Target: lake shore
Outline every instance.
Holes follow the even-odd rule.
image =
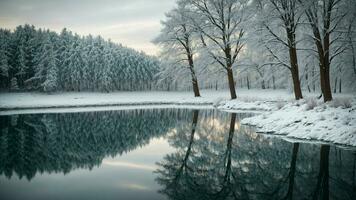
[[[258,90],[247,90],[243,89],[239,91],[237,100],[229,100],[229,95],[228,91],[218,91],[202,90],[202,97],[194,98],[191,92],[127,92],[105,93],[92,93],[88,92],[76,93],[57,93],[53,94],[33,93],[0,93],[0,115],[46,113],[69,112],[80,112],[135,109],[176,108],[203,109],[209,109],[216,108],[223,111],[232,112],[253,112],[257,111],[262,113],[253,117],[242,120],[242,124],[255,126],[257,131],[263,133],[282,135],[292,138],[329,142],[342,145],[356,146],[356,98],[355,94],[343,94],[335,96],[335,101],[325,104],[316,98],[317,94],[313,93],[306,94],[305,100],[297,101],[293,100],[293,94],[283,90],[269,90],[267,94]]]
[[[86,92],[68,92],[48,94],[42,93],[0,93],[0,112],[6,111],[17,110],[39,109],[60,108],[98,107],[113,106],[127,106],[170,105],[185,106],[216,105],[223,101],[229,101],[229,92],[226,90],[217,91],[213,90],[202,90],[201,93],[202,97],[196,98],[194,97],[192,92],[166,92],[160,91],[138,92],[118,92],[108,93]],[[274,101],[289,100],[293,99],[293,94],[283,90],[269,90],[267,95],[261,95],[261,90],[250,90],[240,89],[238,95],[238,99],[244,101],[253,99],[267,101]]]

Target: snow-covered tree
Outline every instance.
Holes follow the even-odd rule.
[[[16,91],[19,90],[17,78],[15,77],[13,77],[10,82],[11,82],[10,88],[12,91]]]
[[[54,91],[57,87],[57,68],[56,53],[54,50],[53,44],[50,37],[48,36],[43,42],[41,49],[36,55],[34,59],[35,59],[36,62],[34,76],[24,82],[28,85],[31,85],[31,89],[40,89],[38,90],[49,92]]]
[[[315,45],[315,50],[317,53],[319,61],[320,82],[320,86],[323,96],[325,102],[332,100],[332,95],[330,75],[330,71],[331,65],[334,59],[343,52],[345,51],[344,45],[338,43],[338,39],[339,41],[343,34],[338,31],[341,23],[340,23],[344,18],[345,14],[345,10],[341,8],[343,0],[321,0],[315,1],[301,0],[297,0],[303,5],[305,12],[306,16],[310,29],[310,35]]]
[[[162,70],[162,75],[166,78],[172,75],[177,78],[181,79],[184,72],[180,73],[179,72],[181,68],[185,68],[189,70],[189,72],[195,97],[199,97],[200,95],[199,86],[195,66],[194,59],[196,52],[197,35],[195,27],[190,24],[189,19],[190,11],[186,8],[187,6],[184,2],[180,2],[177,8],[173,10],[166,14],[166,20],[162,22],[163,28],[160,35],[153,42],[162,46],[163,51],[161,54],[161,58],[164,62],[163,66],[167,68]]]
[[[16,80],[16,85],[19,90],[34,90],[50,92],[55,91],[97,91],[108,92],[118,90],[141,90],[154,89],[158,88],[156,74],[158,73],[159,63],[157,58],[153,56],[148,56],[143,53],[106,40],[99,36],[97,37],[90,36],[82,37],[72,33],[66,29],[63,29],[60,34],[48,30],[36,29],[33,26],[27,25],[17,27],[13,32],[6,30],[0,29],[0,56],[1,72],[0,89],[11,89],[11,79]]]
[[[248,1],[242,0],[187,0],[192,8],[191,12],[195,13],[194,18],[191,19],[194,25],[201,35],[201,41],[204,47],[205,53],[209,54],[219,66],[225,70],[227,74],[231,98],[236,99],[235,81],[234,79],[233,68],[244,45],[243,37],[245,33],[244,24],[248,18],[247,11]]]
[[[262,42],[266,49],[273,57],[276,63],[273,64],[276,66],[282,66],[287,68],[291,72],[291,76],[293,81],[293,87],[296,100],[303,98],[300,81],[299,72],[299,68],[297,50],[297,29],[300,22],[300,18],[302,14],[299,4],[294,0],[259,0],[258,6],[259,16],[257,17],[259,21],[260,20],[262,28],[266,29],[268,35],[267,39],[262,39]],[[288,62],[285,62],[284,59],[279,57],[276,51],[280,51],[289,52],[288,58]]]
[[[9,58],[10,53],[9,50],[10,50],[9,46],[10,40],[10,31],[0,29],[0,88],[1,88],[5,87],[8,83],[9,79],[9,73],[10,67],[9,62],[10,56]]]
[[[45,60],[42,60],[41,63],[42,66],[46,65],[46,73],[44,81],[41,85],[41,86],[45,92],[51,92],[55,91],[58,87],[58,70],[56,56],[53,47],[54,46],[50,44],[46,44],[45,47],[46,52],[45,54],[46,56]]]

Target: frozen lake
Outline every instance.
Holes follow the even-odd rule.
[[[326,144],[300,143],[292,143],[280,138],[255,133],[253,128],[240,125],[240,120],[253,114],[233,114],[215,110],[169,109],[127,110],[69,113],[31,114],[0,116],[0,196],[2,200],[15,199],[141,199],[291,199],[356,199],[356,149],[342,148]]]

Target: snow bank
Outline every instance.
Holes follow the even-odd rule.
[[[229,101],[224,101],[214,106],[221,110],[225,110],[244,111],[270,111],[276,108],[276,103],[272,102],[264,101],[260,101],[248,102],[241,100],[233,100]]]
[[[349,145],[356,146],[356,101],[354,97],[353,99],[349,99],[350,103],[348,103],[344,100],[337,99],[332,102],[324,104],[315,100],[304,100],[288,103],[279,110],[274,110],[249,118],[243,119],[241,123],[243,124],[256,126],[258,132],[271,133],[283,135],[294,138],[331,142],[337,144]]]
[[[120,106],[159,105],[209,105],[218,104],[221,102],[229,102],[230,96],[229,92],[226,90],[219,91],[207,90],[201,90],[202,97],[196,98],[194,97],[192,92],[155,92],[151,91],[145,92],[125,92],[103,93],[90,92],[56,93],[52,94],[38,93],[0,93],[0,110],[10,110],[48,108],[70,108],[85,107]],[[246,90],[242,89],[238,91],[238,99],[248,99],[257,98],[260,100],[286,99],[291,98],[291,94],[283,90],[259,91],[261,90]]]
[[[54,94],[34,93],[0,93],[0,110],[30,109],[39,108],[59,108],[82,107],[114,106],[153,105],[164,105],[173,104],[182,105],[180,104],[189,105],[212,105],[213,101],[218,97],[228,98],[228,93],[224,91],[210,91],[206,92],[202,91],[203,97],[195,98],[191,92],[127,92],[105,93],[91,93],[87,92],[73,93],[58,93]]]

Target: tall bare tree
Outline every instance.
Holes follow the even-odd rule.
[[[231,98],[236,99],[235,81],[234,80],[233,68],[244,45],[242,39],[245,32],[242,25],[245,21],[246,17],[243,12],[247,5],[247,1],[243,0],[187,0],[192,6],[194,14],[195,12],[200,19],[192,19],[193,23],[201,35],[201,40],[206,52],[213,58],[213,60],[225,70],[227,74]]]
[[[339,6],[343,0],[318,0],[314,1],[304,0],[298,0],[303,5],[307,19],[309,25],[312,31],[312,38],[315,44],[318,56],[319,61],[320,75],[320,83],[321,89],[323,96],[325,102],[332,100],[332,93],[330,83],[330,69],[331,63],[335,57],[339,55],[345,51],[345,45],[341,45],[337,46],[337,41],[341,38],[341,34],[338,30],[338,26],[340,25],[340,21],[344,18],[345,14],[339,7]]]
[[[282,61],[273,50],[266,45],[267,49],[277,61],[281,61],[279,64],[286,67],[290,70],[292,76],[294,92],[296,101],[303,98],[300,84],[299,73],[298,61],[297,50],[297,45],[296,32],[299,22],[300,16],[299,11],[297,7],[297,2],[293,0],[259,0],[258,8],[259,8],[261,13],[265,12],[268,17],[264,17],[265,15],[259,16],[263,18],[262,20],[262,25],[267,31],[270,36],[273,38],[264,42],[276,44],[274,43],[278,43],[287,48],[289,55],[289,65]],[[286,31],[283,34],[276,32],[280,27]],[[276,24],[278,28],[271,27]]]
[[[194,64],[194,55],[195,51],[193,38],[195,33],[193,28],[186,22],[188,21],[187,10],[184,4],[178,4],[178,8],[175,9],[166,14],[166,21],[162,22],[163,28],[160,35],[156,38],[153,42],[157,44],[161,44],[163,47],[163,54],[167,54],[169,58],[173,58],[174,62],[170,64],[174,67],[181,67],[186,68],[189,70],[191,77],[193,89],[195,97],[200,97],[200,94],[197,77]],[[169,69],[171,74],[174,70]]]
[[[356,29],[356,1],[352,0],[348,0],[347,4],[346,4],[349,9],[349,13],[347,21],[347,40],[349,48],[351,58],[352,62],[352,68],[355,76],[356,74]]]

